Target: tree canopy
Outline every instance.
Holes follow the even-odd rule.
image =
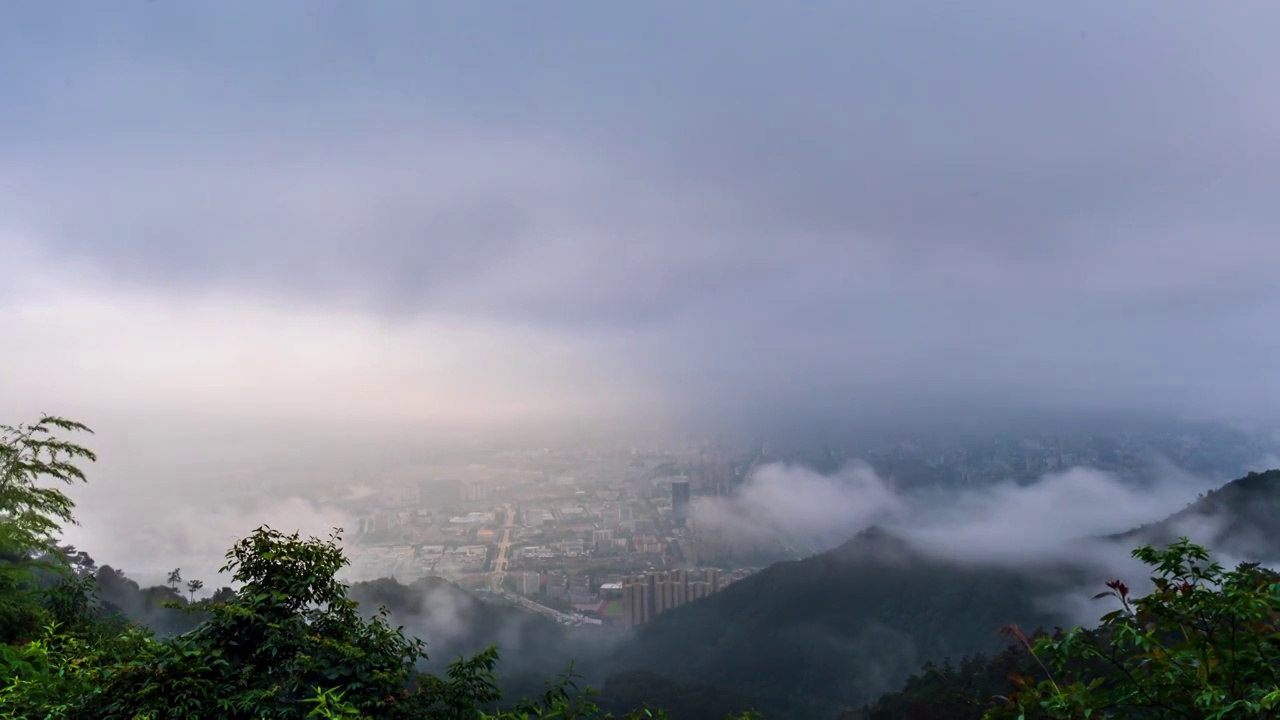
[[[0,642],[9,642],[29,636],[47,620],[47,613],[38,601],[36,569],[59,570],[58,564],[49,560],[60,557],[55,544],[56,534],[62,526],[73,523],[74,504],[60,486],[85,481],[85,475],[75,462],[96,460],[94,453],[86,448],[55,436],[53,431],[92,432],[82,424],[54,416],[44,416],[34,423],[0,427]],[[52,486],[45,484],[46,479],[56,481]]]
[[[90,450],[52,436],[51,430],[88,431],[82,424],[48,416],[31,426],[4,427],[0,443],[0,537],[3,566],[0,605],[6,637],[0,647],[0,719],[97,720],[347,718],[509,720],[533,718],[603,718],[587,690],[579,691],[572,670],[551,684],[545,695],[500,709],[501,695],[493,672],[499,655],[494,647],[451,664],[442,676],[418,673],[417,663],[427,657],[424,643],[390,624],[386,611],[363,617],[336,574],[348,562],[339,544],[340,529],[324,540],[261,527],[229,549],[223,569],[240,587],[196,604],[197,580],[188,582],[192,600],[186,607],[204,618],[191,631],[159,639],[145,627],[104,622],[94,608],[95,575],[86,554],[59,550],[55,544],[58,528],[74,521],[72,501],[56,487],[43,487],[42,479],[70,482],[86,479],[73,460],[95,459]],[[51,557],[58,579],[43,592],[31,569]],[[173,571],[167,591],[180,606],[180,571]],[[666,717],[662,712],[636,711],[626,717]]]
[[[1127,584],[1116,579],[1095,597],[1119,600],[1120,608],[1103,616],[1101,626],[1093,633],[1079,629],[1030,641],[1021,636],[1041,672],[1013,677],[1017,691],[988,717],[1105,718],[1184,718],[1200,720],[1235,718],[1276,718],[1280,713],[1280,576],[1251,562],[1229,570],[1212,561],[1208,550],[1183,537],[1163,549],[1147,545],[1134,550],[1134,556],[1152,567],[1154,590],[1144,597],[1133,597]]]

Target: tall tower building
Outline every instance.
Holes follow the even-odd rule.
[[[702,571],[702,578],[708,585],[710,592],[717,592],[721,587],[721,570],[713,568],[709,568]]]
[[[623,619],[625,627],[634,627],[652,619],[661,613],[708,596],[720,589],[721,573],[718,569],[693,570],[678,569],[670,571],[660,571],[625,577],[622,582],[623,608]]]
[[[642,624],[650,619],[652,615],[650,611],[651,597],[647,576],[630,576],[623,579],[623,610],[624,626],[629,627],[634,627]]]
[[[669,581],[672,588],[672,594],[671,603],[672,607],[678,607],[686,603],[688,598],[689,570],[677,569],[669,573],[670,580]]]
[[[696,581],[689,584],[689,603],[705,597],[711,593],[710,584],[704,581]]]
[[[522,578],[522,592],[526,595],[535,595],[539,593],[541,589],[541,575],[537,572],[525,572]]]
[[[683,477],[672,480],[672,503],[673,521],[679,527],[684,527],[687,521],[690,498],[690,488],[688,479]]]

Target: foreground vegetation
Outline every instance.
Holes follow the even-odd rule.
[[[929,666],[909,680],[902,691],[887,695],[858,716],[871,720],[907,719],[960,720],[1027,718],[1070,720],[1089,718],[1180,718],[1208,720],[1280,717],[1280,575],[1246,562],[1229,571],[1211,560],[1207,550],[1183,538],[1162,549],[1144,545],[1133,553],[1153,569],[1154,592],[1134,598],[1125,582],[1113,581],[1096,598],[1119,603],[1119,608],[1104,615],[1098,628],[1028,634],[1016,626],[1005,629],[1016,642],[997,657],[969,657],[959,665]]]
[[[165,638],[108,611],[98,599],[99,579],[85,568],[84,556],[55,546],[60,527],[74,521],[73,506],[58,484],[85,481],[79,464],[95,459],[89,450],[53,434],[88,431],[75,422],[49,416],[32,425],[0,428],[0,718],[159,720],[163,718],[433,718],[466,720],[605,717],[569,668],[542,696],[503,705],[495,676],[496,648],[456,661],[440,676],[420,672],[427,648],[391,623],[386,612],[364,617],[336,575],[346,562],[335,534],[322,540],[262,527],[234,545],[224,565],[238,589],[220,589],[211,599],[194,602],[198,585],[187,583],[193,601],[181,603],[176,571],[170,603],[193,616],[188,630]],[[1134,552],[1153,569],[1154,592],[1135,598],[1123,582],[1113,581],[1101,596],[1120,606],[1095,629],[1031,634],[1009,627],[1014,644],[1000,655],[927,666],[900,690],[847,717],[878,718],[1272,718],[1280,716],[1280,576],[1253,564],[1224,569],[1204,549],[1182,538],[1160,549],[1147,545]],[[636,710],[624,718],[664,718],[662,711]]]
[[[222,570],[231,574],[239,589],[216,600],[188,608],[207,617],[192,631],[161,640],[146,629],[98,613],[92,576],[76,572],[72,559],[53,544],[61,523],[74,522],[72,502],[59,487],[42,486],[42,481],[79,482],[86,478],[74,461],[95,459],[88,449],[53,436],[53,431],[87,431],[84,425],[50,416],[32,425],[0,428],[0,618],[5,634],[0,650],[0,718],[127,718],[397,718],[500,719],[601,717],[588,692],[579,692],[571,672],[555,681],[543,696],[498,710],[500,698],[494,673],[496,648],[453,663],[442,677],[417,673],[416,667],[426,656],[424,644],[390,625],[385,612],[363,618],[335,575],[346,563],[336,534],[326,539],[307,539],[262,527],[234,545]],[[663,717],[643,709],[626,717]]]

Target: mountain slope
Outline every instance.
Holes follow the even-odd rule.
[[[1052,576],[1032,577],[1012,570],[956,566],[928,559],[885,532],[872,529],[838,548],[800,561],[777,564],[704,600],[666,613],[640,629],[628,665],[661,675],[731,690],[762,708],[783,709],[791,717],[832,717],[841,706],[859,706],[896,685],[925,662],[1003,646],[997,631],[1011,622],[1034,626],[1052,621],[1035,600],[1061,586]]]
[[[1111,537],[1130,546],[1148,543],[1158,546],[1165,545],[1186,534],[1193,541],[1242,561],[1274,562],[1280,558],[1280,470],[1251,473],[1205,495],[1184,509],[1164,520]],[[936,718],[942,720],[979,720],[993,695],[1010,695],[1015,689],[1006,678],[1014,672],[1034,677],[1039,670],[1023,649],[1015,645],[994,658],[972,657],[958,667],[935,668],[915,676],[898,691],[882,696],[865,712],[857,715],[865,720],[889,720],[908,716]]]
[[[1135,544],[1146,543],[1162,546],[1186,534],[1196,542],[1233,558],[1265,562],[1280,562],[1280,487],[1280,469],[1261,473],[1253,472],[1203,496],[1183,510],[1161,521],[1112,537]]]
[[[799,561],[777,564],[702,601],[668,612],[639,629],[626,666],[679,682],[696,683],[733,693],[778,717],[833,717],[839,707],[858,707],[901,683],[924,663],[1000,650],[1006,643],[997,632],[1007,624],[1052,628],[1058,620],[1041,606],[1040,599],[1080,585],[1082,570],[1063,567],[1038,567],[1025,572],[1004,568],[956,565],[923,556],[889,534],[873,528],[836,549]],[[1112,537],[1130,547],[1145,543],[1164,544],[1190,532],[1193,540],[1241,559],[1264,560],[1280,557],[1280,470],[1242,477],[1205,496],[1166,520]]]

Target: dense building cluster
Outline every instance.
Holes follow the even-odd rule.
[[[722,573],[716,569],[693,570],[677,569],[678,570],[645,573],[624,578],[621,584],[622,595],[623,621],[628,628],[640,625],[668,610],[705,597],[722,588]]]

